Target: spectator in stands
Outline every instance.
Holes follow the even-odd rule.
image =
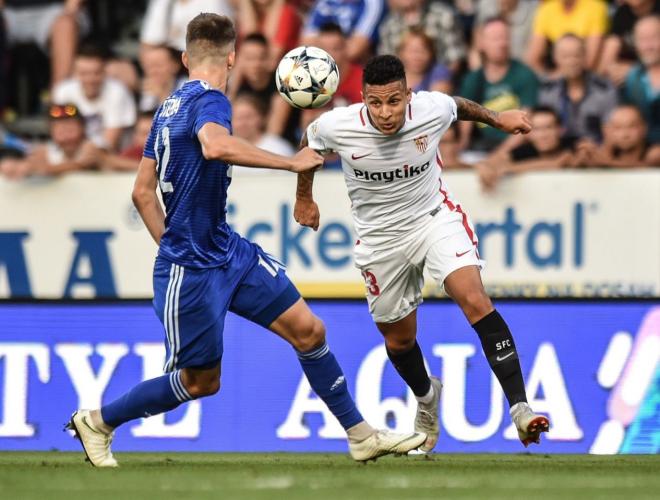
[[[558,78],[542,83],[539,95],[539,104],[551,107],[557,112],[561,119],[561,124],[565,132],[566,136],[574,140],[589,139],[595,142],[600,142],[602,123],[616,105],[618,101],[618,93],[613,84],[589,71],[585,70],[586,62],[586,54],[585,43],[582,39],[574,35],[563,35],[555,44],[553,51],[553,57],[557,70]]]
[[[69,103],[75,104],[81,114],[85,118],[87,137],[99,146],[114,151],[119,147],[125,130],[134,125],[136,118],[136,107],[133,97],[123,84],[111,78],[105,76],[104,68],[105,56],[101,50],[93,46],[82,46],[79,50],[74,61],[74,73],[73,78],[60,82],[53,90],[53,101],[58,104]]]
[[[378,54],[395,54],[404,33],[410,28],[419,27],[435,42],[435,53],[439,62],[450,68],[452,72],[456,72],[467,53],[462,31],[462,27],[455,10],[450,6],[443,3],[424,0],[389,0],[390,10],[379,28],[380,38],[378,49]]]
[[[470,51],[470,67],[474,69],[479,67],[481,62],[477,48],[480,44],[477,39],[480,35],[481,27],[489,18],[500,17],[506,20],[509,24],[511,32],[511,53],[513,58],[521,61],[524,60],[529,40],[531,36],[534,17],[538,2],[534,0],[480,0],[476,14],[473,47]]]
[[[234,18],[233,0],[149,0],[146,12],[143,21],[140,39],[143,48],[147,46],[159,46],[164,45],[175,49],[181,52],[185,49],[186,28],[189,21],[201,12],[211,12]]]
[[[0,8],[6,27],[9,44],[13,45],[27,43],[36,43],[51,59],[51,84],[54,85],[71,75],[79,35],[87,32],[89,28],[89,22],[82,5],[84,0],[0,0]]]
[[[335,61],[339,70],[340,80],[332,102],[333,107],[344,106],[362,101],[362,66],[352,62],[349,57],[349,43],[340,26],[334,23],[328,23],[321,26],[319,32],[317,40],[318,47],[329,53]]]
[[[508,152],[497,152],[491,155],[484,161],[477,164],[476,168],[483,188],[487,190],[493,189],[502,177],[506,175],[535,171],[560,169],[566,167],[576,166],[575,157],[568,141],[562,138],[562,129],[558,115],[551,107],[537,106],[531,113],[532,131],[528,134],[524,143]]]
[[[660,144],[660,16],[652,15],[640,19],[635,26],[634,33],[634,42],[640,62],[628,73],[623,90],[624,101],[636,105],[643,115],[648,125],[648,140],[653,144]]]
[[[537,76],[528,67],[510,57],[510,31],[507,22],[500,18],[492,18],[484,24],[479,48],[482,55],[482,67],[467,74],[462,83],[460,95],[499,112],[516,108],[529,109],[536,105],[538,86]],[[476,139],[470,143],[472,134],[475,130],[473,122],[463,121],[459,123],[461,128],[461,149],[465,149],[470,144],[471,149],[488,150],[500,146],[506,150],[520,142],[522,136],[510,136],[492,127],[478,125]]]
[[[419,27],[413,27],[404,34],[397,50],[397,54],[403,63],[406,74],[407,84],[414,92],[423,91],[438,91],[450,94],[452,87],[452,74],[448,67],[436,62],[434,41]]]
[[[591,142],[584,142],[577,148],[581,163],[586,166],[620,168],[630,168],[642,166],[660,166],[660,144],[650,145],[646,138],[647,128],[642,115],[636,107],[631,105],[621,105],[614,110],[604,126],[604,139],[603,144],[599,146]]]
[[[572,34],[584,39],[586,44],[586,69],[595,70],[598,66],[598,60],[603,43],[603,38],[607,32],[609,21],[607,6],[603,0],[546,0],[539,5],[535,16],[532,36],[530,41],[526,59],[528,65],[534,69],[539,75],[547,72],[547,59],[549,44],[553,44],[564,35]]]
[[[141,93],[139,101],[139,110],[152,110],[157,108],[169,95],[180,87],[185,83],[186,79],[179,76],[181,68],[180,59],[178,53],[174,50],[164,46],[158,47],[149,47],[142,51],[140,55],[140,62],[144,74],[141,86]]]
[[[241,38],[244,34],[261,33],[267,39],[270,54],[271,68],[275,68],[278,62],[285,53],[297,46],[302,25],[302,21],[295,7],[285,0],[241,0],[238,4],[238,18],[237,23]]]
[[[101,156],[99,162],[99,166],[102,170],[131,171],[137,170],[140,161],[142,157],[147,139],[150,133],[154,114],[154,110],[149,110],[139,112],[137,119],[132,135],[131,144],[125,148],[118,154],[111,153],[101,150]]]
[[[600,64],[599,72],[607,77],[617,85],[623,84],[626,76],[634,64],[638,62],[635,50],[633,36],[634,25],[640,18],[653,13],[660,14],[660,0],[623,0],[623,2],[616,10],[613,17],[611,31],[605,41]]]
[[[240,47],[240,54],[237,58],[237,66],[232,78],[229,94],[230,100],[240,93],[251,93],[258,97],[268,112],[267,131],[272,134],[283,136],[291,142],[297,142],[296,134],[300,113],[295,110],[280,97],[276,89],[274,73],[269,58],[268,41],[261,33],[254,33],[246,36],[243,40]]]
[[[49,110],[49,127],[51,139],[48,143],[36,146],[24,159],[4,159],[0,165],[0,172],[8,178],[19,179],[29,175],[57,175],[69,172],[97,167],[100,156],[98,148],[90,141],[86,139],[84,119],[75,104],[65,104],[63,105],[52,105]]]
[[[309,15],[303,31],[302,44],[307,45],[316,45],[320,29],[324,25],[328,23],[334,23],[339,25],[344,33],[348,38],[348,56],[351,61],[364,61],[372,52],[372,45],[377,43],[378,33],[378,27],[385,13],[385,0],[317,0]]]
[[[286,156],[291,156],[295,152],[291,144],[277,135],[269,134],[265,131],[267,110],[262,101],[257,97],[251,94],[239,94],[233,103],[233,113],[232,120],[233,134],[237,137],[244,139],[256,146],[270,152]],[[257,169],[234,166],[234,173],[257,173]]]

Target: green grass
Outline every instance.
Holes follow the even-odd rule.
[[[0,499],[8,499],[142,499],[287,499],[335,500],[354,499],[437,499],[460,498],[487,499],[605,499],[624,498],[628,500],[660,498],[660,456],[520,455],[436,455],[431,459],[420,457],[387,457],[366,465],[354,463],[344,454],[239,454],[119,453],[120,469],[95,469],[83,462],[83,453],[0,453]]]

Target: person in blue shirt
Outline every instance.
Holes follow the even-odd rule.
[[[349,393],[344,375],[326,342],[324,325],[311,311],[285,273],[283,266],[259,247],[234,232],[226,222],[226,204],[232,164],[301,172],[320,167],[324,159],[312,149],[305,148],[290,158],[269,153],[231,135],[231,106],[224,93],[229,72],[235,61],[234,45],[236,34],[231,19],[215,14],[200,14],[189,23],[183,62],[189,72],[189,82],[166,99],[157,111],[136,178],[133,200],[152,237],[160,245],[154,271],[154,308],[165,329],[167,356],[163,376],[142,382],[118,399],[96,410],[77,410],[68,425],[76,433],[90,462],[96,467],[116,467],[117,463],[110,449],[114,429],[131,420],[167,412],[190,400],[213,395],[219,390],[225,315],[231,311],[274,332],[293,346],[311,386],[348,433],[350,453],[355,460],[364,461],[391,453],[404,453],[416,448],[427,439],[424,433],[397,434],[373,429],[362,417]],[[161,191],[165,208],[164,212],[155,191]]]
[[[378,28],[386,13],[386,0],[317,0],[309,14],[302,35],[302,42],[306,45],[314,45],[323,25],[333,23],[339,25],[348,39],[347,46],[348,58],[352,61],[363,61],[370,53],[373,45],[378,42]]]

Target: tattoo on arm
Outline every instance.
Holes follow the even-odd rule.
[[[314,170],[301,173],[298,174],[297,179],[296,199],[313,199],[313,192]],[[299,149],[302,149],[308,146],[308,141],[306,133],[304,133],[300,142]]]
[[[456,96],[452,97],[455,101],[457,106],[457,119],[460,120],[480,122],[495,127],[497,127],[499,116],[497,112],[488,109],[471,100]]]

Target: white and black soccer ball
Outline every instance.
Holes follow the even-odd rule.
[[[318,108],[329,102],[338,87],[339,79],[339,71],[333,58],[325,51],[316,47],[302,46],[294,49],[287,53],[278,64],[275,77],[277,89],[284,99],[293,106],[301,109]]]

